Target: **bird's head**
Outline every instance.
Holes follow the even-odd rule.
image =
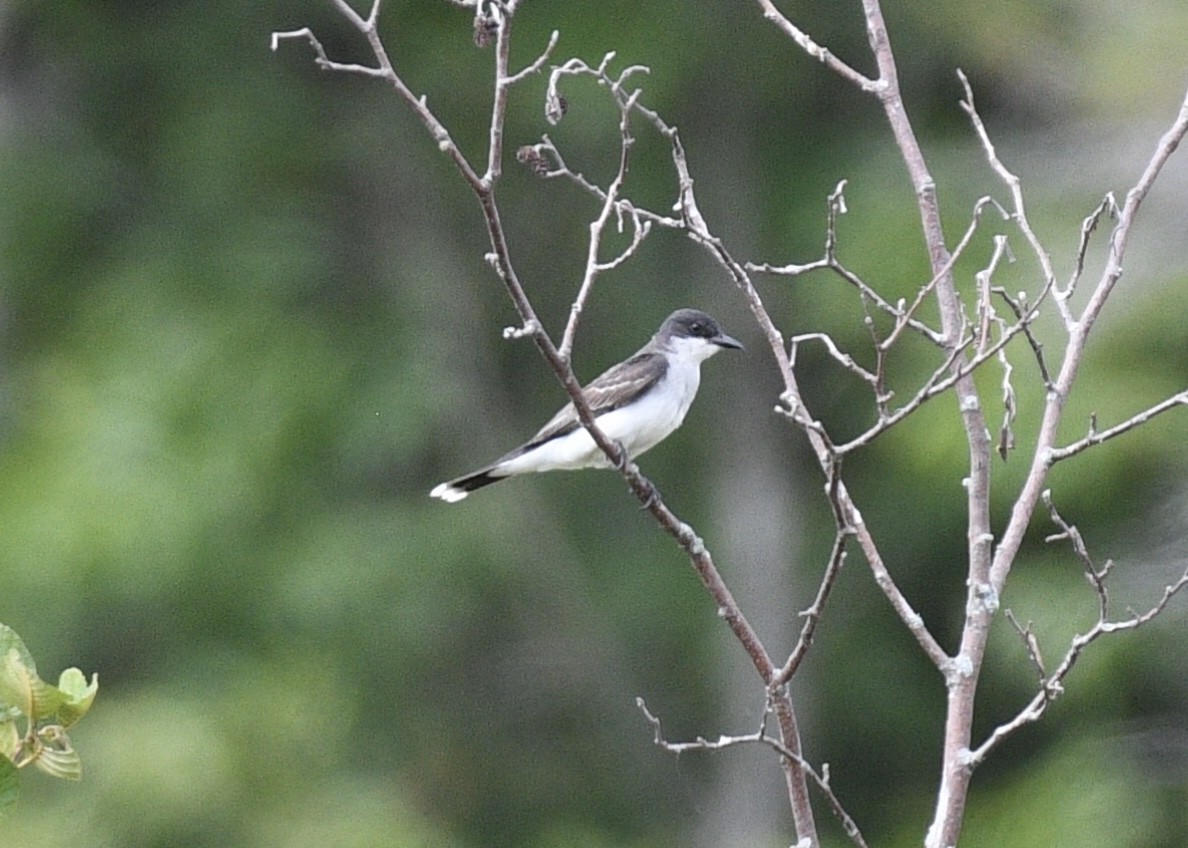
[[[672,313],[661,326],[655,337],[657,342],[663,347],[691,358],[698,362],[708,358],[722,349],[726,348],[742,350],[743,346],[739,341],[724,333],[716,320],[703,311],[686,308]]]

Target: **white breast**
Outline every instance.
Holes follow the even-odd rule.
[[[599,416],[597,422],[601,430],[610,438],[622,443],[632,458],[637,457],[660,442],[681,425],[698,390],[700,375],[699,362],[677,360],[671,364],[660,384],[634,403]],[[502,467],[510,474],[611,466],[609,461],[584,428],[580,427],[564,436],[550,440],[525,454],[507,461]]]
[[[611,438],[622,442],[632,456],[638,456],[662,441],[682,424],[699,387],[700,369],[698,363],[671,363],[661,383],[636,403],[598,417],[599,427]]]

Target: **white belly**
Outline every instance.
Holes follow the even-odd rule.
[[[598,427],[611,439],[622,443],[631,458],[637,457],[663,440],[681,425],[697,392],[700,375],[698,363],[682,367],[670,368],[661,384],[636,402],[597,417]],[[580,427],[564,436],[553,439],[526,453],[500,464],[510,474],[557,470],[571,470],[595,467],[603,468],[610,467],[610,462],[585,429]]]

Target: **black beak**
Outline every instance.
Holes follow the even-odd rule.
[[[741,342],[732,337],[721,332],[709,340],[720,347],[741,350],[746,350]]]

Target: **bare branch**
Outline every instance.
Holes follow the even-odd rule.
[[[1044,278],[1041,293],[1036,299],[1037,304],[1056,283],[1050,256],[1037,237],[1027,217],[1020,179],[1003,164],[975,106],[972,88],[964,72],[959,69],[957,73],[964,90],[965,98],[960,104],[969,117],[976,133],[980,139],[991,167],[1007,185],[1011,193],[1013,211],[1009,214],[1026,239],[1038,261]],[[1067,304],[1067,292],[1057,292],[1056,303],[1067,326],[1073,320]]]
[[[582,190],[596,198],[601,203],[606,201],[607,193],[602,188],[589,180],[582,174],[571,169],[548,136],[544,135],[540,144],[522,146],[517,153],[517,158],[530,167],[540,176],[547,179],[560,178],[567,179]],[[683,229],[684,223],[678,218],[664,215],[637,206],[628,199],[621,197],[614,201],[616,215],[628,215],[641,221],[671,229]]]
[[[1015,446],[1015,434],[1012,426],[1017,416],[1018,409],[1016,396],[1012,382],[1013,368],[1003,347],[998,354],[998,358],[1003,369],[1003,375],[1001,383],[1003,408],[1003,421],[1000,428],[998,445],[997,449],[1001,459],[1005,461],[1008,457],[1009,453]]]
[[[1005,609],[1004,615],[1022,639],[1027,653],[1037,673],[1039,684],[1043,686],[1047,675],[1037,638],[1032,630],[1032,624],[1030,620],[1026,626],[1021,626],[1010,609]]]
[[[1003,342],[996,344],[988,354],[973,361],[967,366],[954,373],[952,369],[968,346],[973,343],[973,336],[967,336],[961,345],[950,351],[916,394],[902,406],[889,414],[882,415],[876,424],[860,435],[837,447],[837,453],[844,455],[867,445],[883,432],[898,424],[929,400],[942,394],[955,385],[996,352]]]
[[[1088,632],[1074,636],[1060,664],[1042,683],[1041,689],[1025,707],[1013,718],[995,728],[984,742],[974,750],[965,752],[964,762],[970,770],[983,762],[995,747],[1019,729],[1040,719],[1064,690],[1063,682],[1085,649],[1099,638],[1114,633],[1136,629],[1148,623],[1162,613],[1172,598],[1188,586],[1188,569],[1176,581],[1165,587],[1159,600],[1144,612],[1119,621],[1108,621],[1101,617]]]
[[[501,176],[503,157],[503,140],[508,98],[512,79],[509,73],[512,12],[495,2],[486,7],[490,23],[495,29],[495,55],[494,92],[489,122],[487,166],[482,179],[482,185],[489,190]]]
[[[1113,192],[1108,192],[1102,202],[1093,213],[1086,217],[1082,223],[1078,248],[1076,252],[1074,269],[1065,290],[1069,297],[1073,294],[1084,270],[1084,264],[1091,237],[1102,217],[1106,216],[1116,220],[1120,212]]]
[[[273,33],[272,46],[275,51],[280,39],[306,38],[315,51],[317,64],[324,69],[362,74],[387,81],[428,130],[439,150],[449,156],[472,189],[478,190],[482,184],[482,179],[459,149],[444,126],[429,108],[425,97],[416,97],[396,72],[377,33],[377,21],[381,3],[375,0],[368,18],[364,20],[343,0],[332,0],[342,13],[366,38],[378,62],[377,68],[337,63],[329,60],[320,42],[309,28],[283,33]]]
[[[843,566],[846,556],[845,546],[848,538],[856,534],[854,529],[847,524],[845,505],[839,496],[840,488],[840,463],[833,463],[826,491],[833,513],[836,530],[835,540],[812,605],[800,613],[804,621],[797,643],[787,660],[768,686],[769,693],[786,685],[794,675],[812,645],[821,616]]]
[[[546,95],[546,117],[555,123],[564,116],[565,102],[559,91],[559,80],[566,75],[590,75],[610,90],[622,108],[639,114],[670,142],[673,162],[677,175],[678,200],[676,206],[681,215],[678,227],[694,241],[706,248],[731,277],[744,294],[760,327],[764,331],[780,372],[796,397],[798,392],[781,335],[767,313],[745,269],[730,254],[721,240],[710,232],[697,206],[685,152],[676,128],[668,125],[658,113],[642,105],[638,97],[625,92],[624,85],[630,75],[647,70],[639,66],[629,67],[616,78],[610,77],[607,69],[613,56],[611,52],[596,69],[574,58],[553,69]],[[686,547],[699,577],[718,603],[719,611],[743,644],[765,683],[772,679],[775,669],[758,639],[742,614],[704,551]],[[804,771],[795,759],[785,762],[786,780],[798,836],[812,845],[818,844],[812,808],[808,798]],[[771,698],[784,745],[794,752],[799,752],[799,729],[790,696],[785,689]],[[659,498],[633,486],[646,506],[671,533],[669,521],[658,513]],[[548,148],[534,147],[529,158],[544,157]],[[669,225],[661,216],[649,215],[645,219]],[[611,192],[597,192],[604,202]],[[554,149],[548,153],[561,163]]]
[[[1137,183],[1129,191],[1111,236],[1109,255],[1104,270],[1079,319],[1070,327],[1062,364],[1048,394],[1030,468],[997,547],[991,572],[991,584],[1000,591],[1008,575],[1042,491],[1052,464],[1103,440],[1137,426],[1146,414],[1154,415],[1183,402],[1183,395],[1177,395],[1126,422],[1102,434],[1091,432],[1085,439],[1061,449],[1055,447],[1058,429],[1063,416],[1064,404],[1078,373],[1090,330],[1122,272],[1122,264],[1131,228],[1138,210],[1163,166],[1188,131],[1188,91],[1176,119],[1161,138]],[[1088,218],[1082,228],[1082,246],[1099,217],[1112,206],[1108,198],[1097,214]]]
[[[844,179],[830,196],[823,258],[804,265],[741,264],[708,225],[699,208],[684,146],[677,129],[642,103],[639,90],[627,90],[630,78],[648,69],[633,65],[612,77],[610,52],[596,68],[574,59],[552,69],[547,86],[545,118],[556,124],[568,108],[559,86],[565,77],[587,75],[609,91],[620,111],[620,152],[618,172],[605,188],[571,170],[549,138],[520,149],[517,157],[544,178],[566,177],[600,204],[590,228],[586,267],[559,345],[555,345],[536,315],[512,262],[494,191],[502,169],[509,88],[545,68],[560,38],[555,30],[539,57],[518,72],[509,71],[511,25],[519,0],[451,0],[476,12],[476,42],[494,43],[494,88],[485,172],[480,176],[421,97],[414,96],[392,66],[377,33],[380,0],[374,0],[365,19],[344,0],[331,1],[368,40],[377,61],[376,67],[333,62],[310,29],[273,33],[273,50],[283,39],[306,39],[320,68],[387,80],[455,164],[481,206],[492,247],[487,256],[517,309],[521,324],[504,331],[508,338],[531,338],[564,387],[584,427],[660,526],[676,540],[766,686],[768,701],[757,733],[688,743],[666,743],[658,721],[640,700],[639,705],[665,750],[715,750],[745,743],[765,744],[780,753],[801,843],[818,845],[806,777],[815,781],[857,846],[866,843],[830,788],[827,766],[819,774],[804,759],[788,684],[810,649],[825,606],[845,562],[849,537],[855,537],[882,592],[944,678],[949,694],[942,783],[927,843],[931,848],[956,844],[972,769],[1005,736],[1043,714],[1084,647],[1103,634],[1137,627],[1156,616],[1188,582],[1188,570],[1147,613],[1111,622],[1105,580],[1111,564],[1096,568],[1076,527],[1061,519],[1046,491],[1042,495],[1060,532],[1049,539],[1070,541],[1099,597],[1099,621],[1086,635],[1075,637],[1060,666],[1047,675],[1034,634],[1007,613],[1040,677],[1040,692],[1016,718],[997,728],[978,750],[970,750],[973,697],[998,596],[1051,465],[1188,401],[1187,390],[1104,432],[1092,425],[1088,436],[1061,449],[1053,446],[1063,406],[1076,374],[1088,332],[1121,273],[1130,226],[1161,167],[1188,130],[1188,97],[1120,211],[1110,196],[1083,224],[1074,273],[1064,290],[1055,284],[1050,258],[1028,222],[1019,178],[1003,165],[975,108],[971,85],[962,73],[966,109],[993,169],[1008,186],[1013,200],[1010,214],[988,197],[979,200],[964,236],[951,253],[946,245],[935,186],[904,107],[879,0],[862,0],[868,38],[880,74],[873,80],[838,59],[782,15],[771,0],[757,0],[766,17],[805,52],[880,101],[911,177],[932,275],[911,300],[891,303],[838,259],[837,219],[845,212]],[[740,289],[766,338],[784,384],[780,408],[803,431],[822,469],[837,531],[812,605],[804,611],[800,637],[784,665],[777,669],[722,578],[702,540],[672,512],[624,450],[600,431],[569,363],[584,308],[598,276],[631,258],[655,225],[680,230],[709,253]],[[960,650],[949,657],[898,588],[839,472],[844,454],[865,445],[933,397],[953,389],[969,449],[970,472],[964,481],[969,509],[969,592]],[[972,372],[995,356],[1003,367],[1000,452],[1011,446],[1017,405],[1006,345],[1021,333],[1031,346],[1048,394],[1031,469],[996,552],[989,522],[990,437]],[[754,271],[792,276],[829,268],[858,292],[877,360],[873,371],[860,365],[825,333],[805,332],[785,343],[750,276]],[[879,420],[864,433],[839,447],[802,401],[794,367],[800,343],[819,342],[840,365],[872,387]],[[1011,257],[1005,236],[997,236],[990,263],[977,275],[977,312],[969,316],[960,300],[951,271],[971,242],[985,208],[992,206],[1018,226],[1037,258],[1044,278],[1038,292],[1011,297],[992,281],[1002,259]],[[640,116],[669,142],[677,183],[673,215],[637,207],[623,192],[633,141],[628,118]],[[920,334],[942,350],[940,366],[906,403],[891,412],[886,384],[888,354],[906,329]],[[1102,215],[1117,212],[1104,271],[1080,316],[1073,315],[1069,299],[1082,274],[1090,236]],[[1051,292],[1069,336],[1058,375],[1053,380],[1030,324]],[[629,244],[608,260],[601,257],[604,233],[613,215],[620,234],[631,228]],[[915,316],[934,297],[941,317],[939,331]],[[892,318],[891,331],[880,340],[879,312]],[[768,714],[775,714],[781,738],[767,735]],[[1014,317],[1000,312],[999,297]]]
[[[1121,435],[1149,421],[1162,413],[1179,406],[1188,405],[1188,389],[1162,401],[1137,414],[1115,426],[1102,431],[1097,430],[1094,422],[1086,436],[1079,440],[1061,448],[1052,448],[1048,453],[1049,459],[1053,463],[1069,458],[1089,448]]]
[[[773,23],[790,38],[807,54],[865,91],[878,92],[883,82],[870,79],[843,62],[827,49],[819,45],[809,36],[789,21],[775,6],[771,0],[758,0],[759,5],[763,11],[765,19]]]
[[[996,287],[991,290],[994,294],[999,295],[1012,311],[1018,324],[1019,329],[1027,340],[1033,352],[1040,374],[1041,380],[1046,390],[1050,391],[1052,387],[1052,380],[1043,353],[1043,345],[1031,331],[1030,322],[1037,313],[1029,306],[1025,292],[1019,292],[1017,299],[1010,296],[1003,287]]]
[[[966,482],[968,558],[966,618],[958,653],[951,661],[938,649],[934,661],[946,677],[948,695],[941,784],[935,816],[926,836],[927,848],[943,848],[957,843],[969,788],[970,770],[959,762],[959,753],[968,748],[978,673],[982,663],[989,627],[996,605],[984,599],[998,597],[989,580],[992,558],[989,499],[990,440],[977,386],[963,362],[968,356],[967,324],[951,271],[952,257],[947,246],[935,183],[915,134],[900,91],[897,66],[879,0],[862,0],[868,42],[879,71],[878,85],[869,89],[877,95],[910,177],[935,286],[934,292],[941,321],[943,348],[951,359],[958,410],[969,451],[969,471]]]
[[[535,61],[517,73],[507,78],[505,82],[509,85],[513,85],[540,71],[549,59],[559,40],[559,32],[555,29],[551,35],[549,42],[545,49]]]
[[[911,326],[922,331],[925,336],[939,346],[944,346],[945,338],[942,334],[915,322],[913,317],[921,305],[935,290],[938,283],[950,274],[954,265],[969,245],[981,222],[983,210],[987,207],[993,207],[1006,218],[1005,210],[992,198],[983,196],[975,203],[969,224],[964,234],[948,257],[934,273],[929,282],[919,288],[913,302],[908,308],[900,310],[900,319],[894,329],[881,345],[884,350],[890,349],[906,326]]]
[[[1063,518],[1054,506],[1050,491],[1045,490],[1042,496],[1050,517],[1061,531],[1047,537],[1046,542],[1068,541],[1093,588],[1098,601],[1098,619],[1090,630],[1074,637],[1060,664],[1050,675],[1045,672],[1038,644],[1029,626],[1023,629],[1008,611],[1007,616],[1025,641],[1030,658],[1039,672],[1040,688],[1031,701],[1013,719],[998,726],[977,750],[967,752],[966,761],[971,768],[982,762],[995,746],[1022,727],[1040,719],[1049,707],[1064,691],[1063,683],[1084,650],[1093,642],[1104,635],[1138,628],[1160,615],[1173,597],[1188,585],[1188,569],[1175,582],[1166,586],[1160,599],[1146,611],[1118,621],[1111,621],[1109,617],[1109,595],[1106,580],[1113,565],[1110,559],[1098,570],[1079,530]]]
[[[941,278],[948,273],[972,239],[985,208],[994,207],[1006,218],[1006,213],[992,198],[983,197],[975,204],[969,227],[941,270],[925,285],[920,288],[912,304],[906,309],[901,301],[898,305],[890,304],[868,285],[838,262],[835,251],[834,212],[844,181],[831,196],[831,214],[826,240],[826,252],[823,258],[807,265],[776,265],[747,263],[747,269],[784,275],[795,275],[822,268],[830,268],[856,288],[865,299],[896,318],[896,325],[885,339],[874,342],[878,363],[874,373],[861,369],[848,354],[841,353],[825,334],[805,334],[792,339],[791,358],[795,358],[797,343],[811,338],[821,340],[834,358],[874,388],[879,420],[875,426],[838,450],[845,453],[866,445],[885,430],[901,421],[929,399],[943,393],[992,356],[997,356],[1009,370],[1003,347],[1015,334],[1021,332],[1031,337],[1028,322],[1038,313],[1035,307],[1018,316],[1018,325],[1007,331],[997,345],[952,374],[952,370],[962,352],[972,339],[959,345],[925,384],[909,404],[894,413],[888,412],[887,403],[893,395],[885,389],[885,356],[905,328],[912,327],[938,345],[944,341],[943,336],[915,319],[913,315]],[[1005,243],[997,243],[995,265],[1006,249]],[[1014,394],[1007,395],[1009,376],[1003,392],[1009,405]],[[1003,437],[1008,438],[1008,430],[1004,428]],[[868,319],[867,326],[875,332]]]
[[[652,727],[654,744],[671,753],[679,754],[691,751],[716,751],[747,744],[761,744],[772,748],[786,760],[794,762],[810,776],[826,799],[850,840],[860,848],[868,847],[854,819],[847,813],[830,785],[828,764],[824,764],[820,773],[800,755],[790,750],[777,739],[766,734],[767,709],[765,709],[758,728],[754,733],[734,736],[720,735],[716,741],[698,737],[693,742],[670,742],[663,735],[660,719],[650,712],[643,698],[637,696],[636,704]]]
[[[332,2],[347,19],[357,28],[362,31],[366,31],[369,27],[373,28],[378,18],[381,0],[373,0],[373,4],[371,10],[367,19],[365,20],[360,16],[346,0],[332,0]]]
[[[864,299],[876,305],[878,309],[896,320],[896,326],[891,336],[896,336],[906,327],[911,327],[936,344],[941,344],[942,338],[939,333],[913,317],[916,309],[935,283],[935,279],[921,290],[911,308],[905,310],[903,303],[891,304],[859,276],[844,266],[837,257],[837,218],[846,212],[844,189],[847,181],[842,179],[828,198],[825,244],[822,258],[805,264],[788,263],[783,265],[747,262],[744,267],[747,271],[784,276],[798,276],[815,270],[830,269],[856,289]],[[981,200],[974,213],[980,212]]]
[[[991,284],[992,278],[1003,258],[1014,259],[1010,256],[1005,235],[997,235],[993,238],[994,248],[988,265],[975,274],[978,298],[977,303],[977,329],[975,333],[976,348],[978,355],[984,355],[991,342],[990,326],[997,318],[991,295]]]
[[[509,337],[531,337],[565,388],[583,425],[628,483],[631,490],[686,553],[697,574],[718,605],[720,615],[739,638],[766,683],[774,673],[775,668],[754,631],[724,583],[701,539],[663,503],[654,485],[631,463],[620,445],[607,437],[598,427],[576,377],[543,328],[514,269],[492,188],[501,171],[502,129],[505,118],[507,90],[513,77],[507,73],[511,19],[516,3],[506,2],[492,7],[498,29],[495,74],[496,98],[492,116],[487,173],[481,178],[457,148],[444,127],[421,98],[416,98],[395,72],[375,29],[381,2],[376,0],[366,21],[343,0],[333,0],[343,13],[367,38],[385,78],[394,86],[402,100],[418,115],[440,148],[450,156],[481,205],[493,250],[486,256],[498,274],[522,319],[522,328],[510,330]],[[308,38],[321,59],[325,55],[319,42],[308,29],[289,36]],[[627,103],[631,98],[622,94],[621,83],[639,68],[628,68],[611,88]]]
[[[329,59],[322,44],[310,28],[304,27],[297,30],[281,32],[272,32],[271,37],[271,50],[276,53],[282,40],[306,39],[314,50],[316,55],[315,63],[326,70],[358,74],[374,78],[389,79],[389,75],[383,68],[336,62]]]
[[[1101,311],[1113,288],[1123,274],[1123,261],[1129,241],[1130,233],[1139,210],[1167,161],[1188,132],[1188,92],[1186,92],[1176,118],[1157,144],[1156,148],[1138,181],[1128,192],[1112,233],[1106,265],[1096,287],[1084,309],[1079,320],[1087,333]]]
[[[809,341],[816,341],[821,342],[831,356],[846,369],[876,389],[879,381],[876,375],[866,370],[860,365],[847,353],[842,352],[831,337],[825,333],[807,333],[791,337],[790,342],[790,361],[795,362],[800,344]]]
[[[616,267],[635,253],[652,227],[650,222],[643,222],[633,206],[626,207],[633,225],[632,241],[617,257],[607,262],[599,262],[599,256],[604,228],[613,210],[617,212],[619,224],[622,232],[624,206],[619,205],[619,194],[627,176],[630,150],[634,143],[630,130],[629,120],[632,110],[640,95],[640,91],[636,90],[624,101],[619,101],[620,115],[620,155],[617,173],[605,192],[600,214],[590,223],[585,272],[577,294],[571,305],[570,314],[559,350],[563,358],[570,359],[581,315],[595,280],[600,273]],[[624,71],[619,80],[625,79],[628,71]]]
[[[505,117],[507,90],[513,77],[507,72],[510,22],[516,3],[512,0],[491,6],[497,33],[495,95],[491,121],[487,172],[480,178],[422,99],[415,98],[393,69],[374,27],[380,4],[377,0],[369,21],[361,21],[352,11],[347,16],[364,32],[383,72],[402,98],[416,112],[441,149],[450,156],[480,203],[492,248],[487,257],[503,283],[520,316],[523,328],[510,331],[514,336],[530,336],[566,390],[583,427],[628,483],[630,490],[685,553],[696,574],[718,607],[718,612],[745,649],[765,685],[777,672],[765,649],[722,578],[701,538],[666,506],[653,483],[642,475],[618,442],[610,440],[597,425],[577,378],[540,323],[514,268],[493,190],[501,172],[502,133]],[[683,162],[683,150],[675,134],[655,113],[638,105],[637,97],[623,92],[623,82],[642,68],[629,67],[614,81],[604,75],[609,54],[598,73],[627,111],[633,107],[659,127],[673,142],[682,193],[682,211],[687,222],[694,217],[691,191],[692,181]],[[815,846],[818,840],[801,759],[785,759],[786,779],[798,834]],[[798,724],[789,693],[785,690],[772,696],[772,705],[778,719],[784,748],[797,757],[800,745]],[[556,70],[550,81],[550,91],[555,93]],[[714,242],[702,229],[698,237]],[[563,103],[557,95],[557,108],[563,113]],[[781,344],[777,354],[787,362]],[[342,0],[335,2],[350,12]],[[718,242],[721,255],[728,256]]]
[[[1004,257],[1013,261],[1006,237],[997,234],[994,238],[994,248],[989,264],[975,275],[978,294],[978,341],[979,355],[983,357],[991,342],[991,326],[997,327],[1000,331],[1000,337],[1010,332],[1004,320],[994,307],[992,277]],[[1003,461],[1014,446],[1014,433],[1012,428],[1017,412],[1016,397],[1012,381],[1013,367],[1006,354],[1006,346],[1000,346],[996,356],[1003,370],[1003,377],[1001,382],[1004,414],[999,436],[998,451]],[[1026,331],[1024,319],[1020,318],[1021,323]]]
[[[1107,621],[1109,612],[1109,598],[1106,580],[1113,564],[1109,559],[1099,571],[1095,565],[1079,530],[1075,525],[1070,524],[1060,515],[1053,502],[1050,490],[1046,490],[1041,497],[1048,510],[1051,521],[1060,528],[1060,532],[1046,537],[1044,542],[1068,541],[1097,595],[1099,607],[1099,621]]]
[[[847,180],[842,179],[827,198],[827,212],[824,253],[822,259],[803,265],[788,264],[781,266],[774,266],[767,263],[758,264],[749,262],[745,265],[748,271],[768,273],[777,275],[796,276],[814,270],[833,267],[836,262],[837,224],[839,216],[847,212],[844,193]]]
[[[745,267],[749,272],[788,276],[797,276],[817,270],[833,268],[833,263],[827,258],[822,258],[803,264],[787,263],[783,265],[773,265],[769,263],[759,263],[749,262],[745,263]],[[888,309],[894,308],[887,304]]]

